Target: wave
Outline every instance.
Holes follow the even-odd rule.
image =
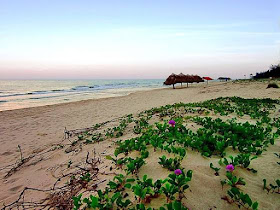
[[[12,94],[0,95],[0,97],[8,97],[17,96],[28,95],[25,93],[14,93],[16,94]]]
[[[55,92],[66,91],[64,89],[55,89],[50,91]]]
[[[119,81],[121,82],[111,82],[95,85],[81,85],[75,86],[71,88],[65,89],[59,89],[42,90],[38,90],[22,93],[5,92],[1,92],[0,97],[0,98],[4,98],[15,97],[22,100],[25,95],[27,97],[23,99],[25,99],[34,99],[47,98],[65,96],[65,94],[78,94],[96,92],[109,89],[133,88],[142,87],[154,87],[161,83],[145,81],[140,82],[136,80],[132,80],[134,81],[125,82]]]

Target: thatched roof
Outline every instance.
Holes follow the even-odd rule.
[[[196,75],[186,75],[182,73],[181,73],[178,75],[177,75],[173,73],[166,79],[167,80],[163,83],[166,85],[169,85],[179,83],[191,83],[195,82],[199,83],[200,82],[204,82],[204,81],[200,76]]]
[[[227,77],[219,77],[218,80],[231,80],[231,78]]]

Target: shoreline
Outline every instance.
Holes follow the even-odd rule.
[[[39,107],[46,106],[57,105],[66,103],[70,103],[83,101],[88,100],[96,100],[105,98],[109,98],[125,96],[135,92],[148,91],[158,89],[163,89],[167,87],[162,86],[164,87],[144,87],[128,88],[112,89],[104,90],[100,92],[90,93],[90,97],[89,97],[85,95],[81,95],[80,98],[75,98],[75,94],[73,98],[73,96],[69,99],[64,99],[60,101],[51,102],[51,100],[48,102],[42,102],[42,104],[37,105],[26,106],[28,105],[22,105],[21,104],[19,108],[11,108],[11,109],[3,107],[0,106],[0,113],[6,111],[17,110],[22,109]],[[5,101],[4,104],[6,103],[10,103],[10,101]],[[8,106],[12,106],[12,103],[11,105]]]
[[[124,95],[130,92],[134,92],[139,90],[143,90],[156,88],[163,86],[161,79],[136,79],[126,80],[122,79],[108,80],[89,80],[48,80],[44,81],[40,80],[24,80],[20,81],[10,80],[0,80],[0,111],[8,110],[32,107],[77,101],[88,99],[92,99]]]
[[[130,91],[128,90],[134,90],[132,89],[126,90],[122,92],[129,92],[123,95],[109,96],[94,98],[85,99],[74,101],[67,101],[59,103],[42,105],[27,107],[13,109],[5,110],[0,110],[0,115],[3,113],[7,112],[23,110],[30,110],[36,108],[40,108],[56,106],[62,106],[76,103],[85,102],[91,102],[100,100],[104,100],[112,98],[116,98],[128,96],[133,94],[138,93],[154,91],[158,91],[168,89],[172,89],[172,86],[164,86],[160,87],[150,88],[143,87],[145,88],[134,88],[138,90]],[[206,83],[201,83],[195,84],[195,86],[189,84],[189,87],[187,87],[183,82],[183,87],[181,87],[178,83],[176,88],[176,85],[175,91],[179,89],[184,89],[206,87],[210,87],[226,84],[226,82],[223,82],[215,81],[208,84],[210,85],[207,86]],[[118,90],[120,89],[115,89]]]
[[[74,101],[68,101],[59,103],[43,105],[34,106],[28,107],[20,108],[5,110],[0,110],[0,116],[1,114],[1,113],[14,111],[25,110],[29,109],[40,108],[54,106],[67,105],[69,104],[82,102],[89,101],[93,101],[105,99],[111,98],[115,98],[127,96],[134,93],[139,92],[153,91],[154,90],[165,89],[163,88],[154,88],[150,89],[144,90],[139,90],[133,91],[123,95],[109,96],[101,97],[97,98],[93,98],[85,99]]]

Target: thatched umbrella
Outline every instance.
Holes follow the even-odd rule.
[[[182,85],[182,83],[187,83],[187,87],[188,87],[188,83],[192,83],[193,81],[193,77],[190,75],[186,75],[182,73],[181,72],[178,76],[178,77],[181,82],[181,87]]]
[[[176,80],[177,74],[176,76],[173,72],[166,80],[163,84],[166,85],[171,85],[172,84],[173,85],[173,89],[175,89],[174,85],[176,84]]]
[[[187,87],[188,87],[188,83],[192,83],[197,81],[195,77],[195,76],[187,74],[188,75],[185,75],[181,73],[182,74],[178,74],[182,77],[182,81],[185,83],[187,83]]]
[[[189,75],[185,75],[185,82],[190,83],[196,82],[195,81],[195,79],[193,75],[191,75],[187,74]]]
[[[184,81],[187,79],[185,77],[187,76],[182,73],[181,72],[178,76],[177,74],[177,82],[180,82],[181,83],[181,87],[182,87],[182,83],[187,81]]]
[[[173,87],[174,90],[175,88],[174,84],[175,85],[177,83],[181,83],[181,87],[182,85],[182,83],[187,83],[187,87],[189,82],[190,83],[196,82],[198,83],[200,82],[204,82],[204,80],[200,77],[197,75],[186,75],[182,73],[181,73],[178,75],[177,75],[173,73],[166,79],[167,80],[163,83],[166,85],[171,85],[172,83]]]
[[[200,76],[196,75],[194,75],[193,78],[194,78],[194,82],[200,83],[198,82],[204,82],[204,81]]]

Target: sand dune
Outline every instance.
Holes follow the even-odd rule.
[[[56,149],[59,144],[69,144],[68,140],[64,140],[64,128],[70,129],[84,128],[129,114],[135,114],[141,111],[155,107],[178,102],[197,102],[224,96],[238,96],[246,98],[280,98],[280,91],[277,89],[266,89],[267,83],[258,82],[246,83],[236,83],[230,82],[226,83],[214,82],[207,85],[193,85],[188,88],[179,88],[174,90],[170,88],[138,92],[133,93],[127,96],[84,101],[39,107],[0,112],[0,183],[1,187],[0,196],[0,207],[16,199],[24,187],[31,187],[43,189],[50,188],[55,181],[57,176],[63,172],[63,169],[70,158],[74,163],[86,158],[87,151],[92,152],[94,147],[90,146],[81,149],[82,151],[78,153],[66,153],[62,150]],[[219,206],[211,205],[211,199],[214,199],[210,191],[206,191],[202,192],[197,186],[206,184],[211,181],[208,176],[205,168],[209,169],[209,163],[199,155],[190,154],[190,163],[191,167],[198,171],[197,180],[202,182],[194,181],[193,191],[198,191],[206,201],[203,204],[198,198],[194,198],[190,195],[192,209],[221,209],[226,206]],[[33,158],[11,176],[4,178],[8,170],[3,168],[19,160],[20,156],[18,149],[19,144],[25,158],[33,154],[40,154]],[[113,151],[112,147],[112,142],[105,141],[94,145],[96,152],[100,154],[107,154]],[[266,196],[267,200],[261,201],[261,205],[267,209],[272,209],[276,206],[271,204],[278,197]],[[280,151],[279,142],[271,148],[274,152]],[[266,161],[264,154],[263,160],[260,164],[265,165]],[[248,185],[253,185],[257,180],[251,180]],[[258,196],[259,191],[255,190],[254,196]],[[41,196],[35,193],[30,195],[36,197]],[[105,159],[103,165],[110,164]],[[235,207],[225,207],[229,208],[238,209]],[[102,171],[106,171],[105,166]]]

